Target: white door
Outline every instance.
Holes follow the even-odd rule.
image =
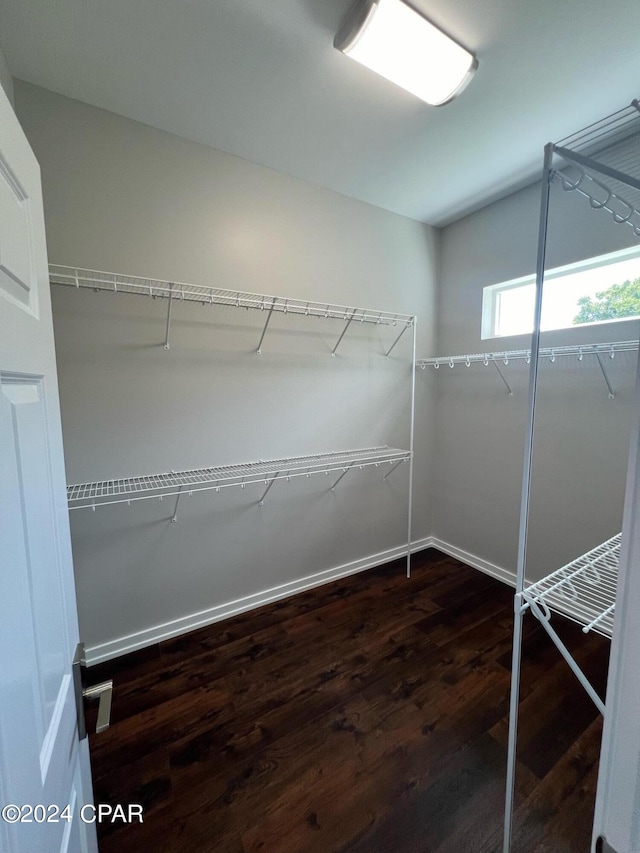
[[[606,707],[594,825],[593,850],[604,853],[640,853],[640,622],[639,613],[640,591],[640,356],[635,398],[634,427],[628,468],[613,638],[606,701]]]
[[[78,739],[71,661],[79,638],[66,499],[64,464],[39,167],[4,92],[0,87],[0,703],[0,850],[4,853],[45,853],[97,851],[95,827],[79,820],[79,807],[92,801],[88,744]]]

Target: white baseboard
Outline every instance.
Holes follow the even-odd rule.
[[[86,648],[86,661],[89,666],[135,651],[166,639],[172,638],[196,629],[295,594],[327,583],[386,563],[405,555],[407,551],[406,545],[382,552],[283,584],[174,620],[101,644]],[[430,536],[413,543],[411,549],[412,553],[428,548],[434,544]]]
[[[459,560],[464,563],[485,573],[508,585],[515,587],[515,574],[514,572],[492,563],[440,539],[433,536],[429,538],[429,545]]]

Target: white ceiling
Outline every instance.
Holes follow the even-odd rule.
[[[640,4],[635,0],[488,0],[414,0],[414,4],[476,54],[481,64],[475,78],[458,99],[442,108],[431,108],[334,50],[331,41],[353,0],[6,0],[0,0],[0,39],[13,75],[50,89],[416,219],[441,226],[532,180],[540,172],[542,144],[560,138],[640,96]]]

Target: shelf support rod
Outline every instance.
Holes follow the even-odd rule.
[[[355,316],[356,310],[354,308],[352,313],[349,317],[345,326],[334,348],[331,353],[332,357],[335,357],[336,352],[347,331]]]
[[[507,390],[509,398],[513,396],[513,392],[502,371],[494,358],[492,361],[493,366],[494,366],[503,382]]]
[[[596,351],[595,353],[601,371],[608,389],[608,395],[609,399],[614,399],[615,395],[614,390],[609,379],[606,369],[603,363],[601,355],[599,351]]]
[[[415,325],[415,317],[413,321],[414,322],[406,323],[393,343],[390,348],[385,354],[385,356],[387,359],[405,332],[411,325]]]
[[[409,421],[409,466],[407,508],[407,543],[406,574],[408,579],[411,575],[412,528],[413,504],[413,488],[414,454],[415,415],[416,393],[416,372],[415,368],[417,355],[417,316],[414,316],[412,322],[412,335],[411,376],[411,387]]]
[[[268,315],[264,325],[257,349],[256,351],[258,355],[261,355],[261,349],[264,338],[274,310],[276,304],[276,300],[274,297],[268,312]]]
[[[170,339],[169,341],[170,331],[171,317],[173,297],[173,289],[174,285],[172,281],[169,285],[169,294],[167,314],[166,323],[166,327],[164,347],[165,351],[170,349]]]
[[[405,461],[404,457],[403,459],[398,460],[388,472],[383,476],[383,480],[386,481],[389,476]]]
[[[276,472],[276,473],[270,480],[265,491],[259,501],[259,506],[264,506],[264,501],[268,493],[272,487],[275,481],[279,477],[280,472]]]
[[[343,471],[338,478],[330,488],[330,491],[334,491],[339,482],[345,477],[354,464],[352,461]]]
[[[605,706],[602,700],[595,690],[562,641],[548,619],[534,600],[529,601],[531,610],[551,638],[565,660],[578,679],[585,690],[596,706],[599,712],[604,716],[605,712]]]
[[[548,220],[554,147],[551,142],[545,146],[542,180],[542,190],[539,221],[534,318],[534,326],[531,341],[531,352],[529,372],[528,407],[528,417],[524,456],[517,559],[514,628],[512,659],[505,805],[503,853],[511,853],[512,830],[514,806],[516,761],[522,642],[522,624],[523,616],[520,605],[524,584],[528,536],[535,420],[537,397],[537,384],[539,361],[543,288],[545,272]]]
[[[172,524],[177,522],[177,513],[181,497],[182,497],[182,486],[180,486],[179,489],[174,508],[174,511],[171,520]]]

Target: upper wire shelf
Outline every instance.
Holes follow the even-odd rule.
[[[334,356],[351,322],[388,326],[400,326],[400,333],[385,354],[389,355],[404,332],[414,324],[415,319],[413,315],[292,298],[209,287],[50,264],[49,271],[51,283],[83,289],[124,293],[168,300],[168,307],[165,349],[169,349],[169,330],[171,318],[171,307],[174,302],[188,302],[258,310],[266,312],[266,319],[256,352],[260,354],[267,327],[274,313],[288,314],[340,320],[346,324],[332,351]]]
[[[401,463],[411,459],[411,451],[385,446],[378,447],[254,462],[243,464],[221,466],[69,485],[67,491],[69,509],[94,508],[100,506],[173,496],[189,495],[194,492],[234,487],[242,488],[253,483],[261,483],[267,487],[259,502],[261,504],[275,481],[316,474],[328,474],[333,471],[341,472],[339,478],[332,484],[331,489],[352,469],[387,463],[392,466],[385,475],[384,479]]]
[[[640,340],[629,340],[608,343],[573,345],[539,348],[539,358],[546,359],[553,363],[557,357],[575,356],[582,362],[584,355],[595,355],[607,387],[609,399],[614,399],[615,393],[602,356],[608,356],[610,360],[615,358],[616,353],[635,351],[640,348]],[[416,360],[416,368],[426,369],[429,365],[438,370],[442,365],[448,365],[451,369],[457,364],[463,364],[468,367],[473,363],[483,363],[485,367],[491,365],[496,369],[510,396],[513,392],[500,366],[502,364],[506,366],[511,361],[525,360],[529,364],[531,357],[531,350],[513,350],[497,352],[446,356]]]
[[[634,100],[630,105],[600,121],[554,144],[555,153],[564,159],[565,164],[552,171],[552,179],[558,181],[566,191],[576,191],[587,199],[593,209],[609,211],[616,223],[629,225],[636,237],[640,237],[640,143],[640,101]]]
[[[640,201],[640,193],[634,193],[628,188],[622,190],[618,189],[614,191],[609,182],[605,183],[602,179],[595,177],[576,164],[570,164],[562,169],[554,172],[552,179],[559,183],[566,192],[575,191],[588,200],[593,210],[603,210],[611,214],[616,224],[626,224],[631,227],[635,236],[640,238],[640,211],[637,206]]]
[[[584,632],[594,631],[608,637],[612,637],[621,540],[621,533],[617,535],[523,590],[523,597],[531,606],[532,602],[539,607],[545,619],[549,620],[551,611],[557,612],[581,624]]]
[[[531,350],[510,350],[462,355],[443,356],[416,360],[416,367],[424,369],[428,366],[432,366],[437,369],[444,364],[452,367],[456,364],[464,364],[469,367],[473,363],[482,363],[486,366],[493,361],[500,361],[507,365],[510,360],[525,360],[529,363],[531,356]],[[628,340],[608,343],[573,345],[543,348],[539,349],[539,358],[549,358],[552,363],[556,357],[567,356],[577,356],[580,361],[586,355],[602,354],[614,358],[616,353],[639,350],[640,340]]]

